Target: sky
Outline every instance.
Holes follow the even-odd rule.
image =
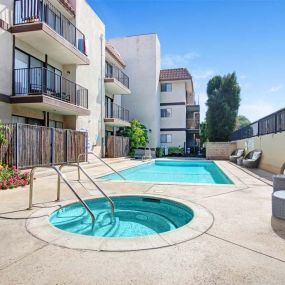
[[[207,99],[206,89],[207,83],[213,76],[236,72],[238,81],[241,87],[241,101],[239,113],[254,121],[273,112],[285,107],[285,0],[267,1],[247,0],[192,0],[88,0],[93,9],[106,25],[106,39],[154,32],[158,35],[161,46],[161,68],[187,67],[193,78],[196,97],[201,106],[201,118],[204,119],[207,108],[205,104]]]

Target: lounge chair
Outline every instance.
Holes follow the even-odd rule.
[[[242,162],[244,167],[251,168],[257,168],[261,159],[262,153],[262,151],[258,149],[256,149],[254,150],[249,152],[244,158]]]
[[[229,160],[234,163],[237,163],[237,159],[243,157],[244,155],[244,149],[240,148],[239,148],[234,151],[232,153],[229,157]]]

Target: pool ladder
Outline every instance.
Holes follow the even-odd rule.
[[[113,171],[115,173],[119,176],[124,180],[126,180],[126,178],[118,172],[107,163],[101,158],[93,152],[89,152],[86,154],[87,153],[82,153],[78,155],[77,161],[77,165],[79,166],[80,162],[80,158],[83,156],[87,157],[86,161],[87,160],[88,162],[88,154],[90,154],[94,156],[100,161]],[[80,171],[78,167],[78,179],[79,181],[80,179]]]
[[[28,209],[32,209],[33,194],[34,184],[34,175],[36,170],[40,168],[50,168],[54,170],[57,174],[58,175],[57,186],[57,197],[56,201],[60,201],[60,191],[61,193],[60,181],[61,177],[62,179],[68,187],[73,193],[81,204],[86,210],[90,216],[93,224],[94,224],[95,220],[96,220],[95,216],[85,202],[78,194],[70,183],[65,176],[61,171],[61,170],[64,166],[68,166],[77,167],[78,169],[79,179],[80,181],[80,169],[88,179],[106,199],[107,199],[111,206],[112,211],[112,215],[114,216],[115,208],[114,204],[110,197],[105,194],[105,193],[94,181],[80,165],[65,163],[67,164],[63,164],[58,168],[55,166],[41,166],[33,167],[30,174],[30,179],[29,200],[29,205]]]

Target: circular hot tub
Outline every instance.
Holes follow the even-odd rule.
[[[96,217],[95,223],[92,223],[92,219],[83,206],[79,203],[69,204],[55,211],[49,216],[49,220],[52,225],[61,230],[80,235],[115,238],[136,237],[153,235],[168,232],[179,228],[189,223],[194,218],[194,213],[191,208],[181,203],[162,198],[142,196],[117,196],[119,197],[111,197],[115,205],[115,212],[113,216],[110,205],[106,199],[102,198],[91,199],[86,201],[88,206]]]

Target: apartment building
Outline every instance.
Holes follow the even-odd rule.
[[[125,74],[124,70],[126,65],[123,59],[120,54],[110,43],[106,43],[105,52],[105,77],[104,81],[105,87],[105,114],[104,118],[105,130],[105,155],[111,157],[115,156],[126,155],[127,154],[120,152],[115,154],[115,150],[113,146],[120,138],[116,137],[117,130],[121,127],[130,127],[130,121],[129,110],[122,107],[122,97],[131,95],[131,92],[129,88],[129,77]],[[120,141],[119,144],[123,144]]]
[[[131,116],[137,118],[146,126],[149,131],[150,142],[149,146],[153,148],[161,146],[168,147],[172,146],[185,148],[186,153],[191,151],[191,147],[197,146],[199,139],[199,118],[200,108],[195,102],[195,96],[192,78],[187,69],[183,68],[160,70],[160,45],[159,40],[156,34],[145,34],[113,39],[109,42],[116,48],[123,58],[126,64],[126,71],[130,79],[130,88],[132,92],[132,96],[124,96],[122,99],[122,105],[129,109]]]
[[[81,129],[87,130],[89,134],[89,144],[100,152],[103,141],[99,134],[104,131],[103,115],[101,108],[105,101],[104,71],[105,65],[105,26],[86,1],[72,0],[68,1],[60,0],[0,0],[0,17],[1,21],[0,36],[0,118],[2,122],[22,123],[60,128]]]
[[[197,146],[199,134],[199,123],[200,106],[195,104],[195,98],[192,77],[186,68],[177,68],[175,69],[166,69],[160,71],[160,118],[161,116],[160,125],[160,140],[161,146],[167,147],[180,147],[185,148],[186,153],[191,151],[191,147]]]
[[[77,130],[88,131],[89,148],[102,155],[114,155],[107,146],[116,145],[118,128],[130,126],[130,119],[138,119],[147,127],[151,148],[162,146],[182,146],[188,147],[196,144],[196,137],[199,131],[199,106],[195,106],[192,78],[187,70],[179,69],[170,71],[160,70],[160,43],[156,34],[146,34],[112,39],[105,43],[105,26],[85,0],[0,0],[0,120],[5,123],[19,123]]]
[[[112,39],[108,41],[113,45],[123,58],[126,65],[125,70],[129,77],[130,84],[131,96],[122,96],[122,105],[130,111],[130,116],[139,120],[145,125],[148,130],[149,140],[150,138],[149,147],[154,148],[160,145],[160,92],[159,85],[160,63],[160,44],[156,34],[146,34],[142,35],[138,35]]]

